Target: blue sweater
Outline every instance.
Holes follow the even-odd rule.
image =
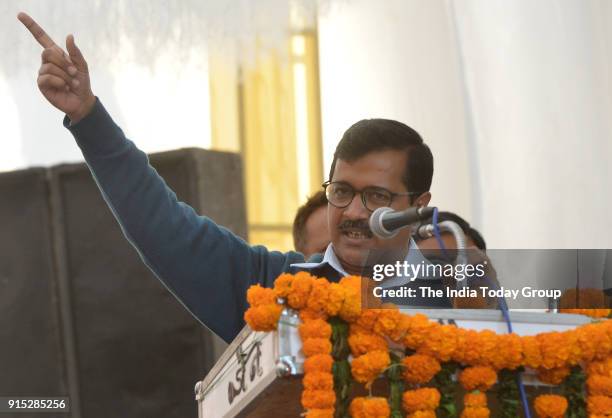
[[[190,206],[181,202],[149,163],[147,155],[136,147],[113,121],[101,103],[97,101],[91,114],[72,126],[68,118],[64,118],[64,126],[71,131],[107,204],[116,218],[126,238],[133,245],[144,262],[176,298],[202,323],[226,341],[231,341],[244,326],[243,314],[247,308],[246,293],[249,286],[257,283],[270,288],[275,278],[283,272],[296,272],[290,265],[306,261],[301,253],[270,251],[262,246],[251,246],[227,229],[214,223],[211,219],[197,214]],[[339,275],[330,265],[323,265],[315,274],[337,280]]]

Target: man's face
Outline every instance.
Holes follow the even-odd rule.
[[[305,225],[305,245],[302,252],[307,260],[312,255],[318,253],[324,253],[330,241],[327,217],[327,206],[321,206],[314,211],[308,218]]]
[[[368,227],[368,222],[371,212],[363,205],[361,194],[357,193],[350,204],[344,208],[338,208],[330,204],[328,206],[328,214],[329,230],[335,253],[349,274],[362,274],[370,249],[407,249],[410,238],[410,228],[404,228],[393,238],[384,240],[373,236]],[[352,162],[337,159],[332,181],[340,181],[350,184],[354,189],[359,190],[368,187],[378,187],[386,189],[394,193],[403,193],[408,192],[402,180],[406,168],[407,156],[405,151],[387,150],[370,153]],[[392,202],[391,207],[396,210],[406,209],[411,206],[409,196],[396,196]],[[419,197],[419,203],[426,205],[429,200],[429,192]]]

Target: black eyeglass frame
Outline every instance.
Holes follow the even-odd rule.
[[[321,184],[324,190],[328,201],[332,206],[342,209],[348,207],[352,202],[356,194],[359,193],[361,196],[361,201],[364,206],[368,211],[372,212],[377,209],[370,209],[367,205],[366,196],[364,192],[370,190],[374,190],[383,191],[389,193],[390,197],[389,202],[385,205],[389,207],[392,203],[395,197],[400,196],[417,196],[422,194],[424,192],[412,192],[396,193],[382,187],[374,186],[369,186],[359,190],[356,189],[348,183],[343,181],[329,181],[329,180]],[[351,188],[353,194],[352,196],[346,205],[342,206],[332,203],[327,194],[327,188],[333,184],[342,184],[346,185]]]

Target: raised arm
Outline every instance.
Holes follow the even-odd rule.
[[[199,215],[189,206],[179,201],[148,161],[147,155],[136,147],[113,121],[91,90],[87,65],[72,36],[67,37],[67,55],[53,42],[40,26],[24,13],[19,18],[43,47],[43,60],[38,79],[39,88],[50,103],[67,114],[64,124],[74,135],[106,202],[117,219],[125,236],[134,246],[145,263],[194,316],[227,341],[232,340],[244,324],[242,316],[246,308],[246,291],[249,285],[259,281],[269,286],[276,276],[289,268],[290,263],[303,261],[301,254],[270,252],[263,247],[252,247],[228,230],[215,224],[212,220]]]

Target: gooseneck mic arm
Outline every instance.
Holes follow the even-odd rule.
[[[424,220],[432,216],[435,207],[415,207],[400,211],[396,211],[388,207],[383,207],[375,210],[370,217],[369,224],[371,230],[377,237],[385,239],[392,238],[397,234],[399,230],[403,228]]]

